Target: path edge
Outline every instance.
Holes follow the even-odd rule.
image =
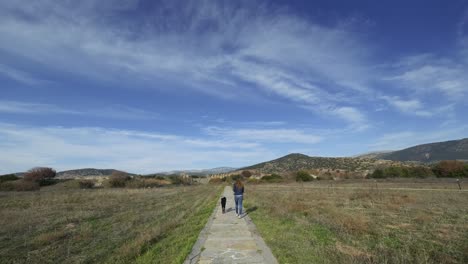
[[[262,250],[262,255],[266,263],[273,264],[278,264],[277,260],[274,256],[270,248],[266,244],[261,236],[257,230],[255,225],[252,220],[247,213],[243,218],[245,219],[248,228],[254,238],[256,242],[258,247]]]
[[[208,232],[213,222],[220,204],[217,202],[215,207],[206,224],[200,233],[197,240],[193,246],[192,249],[191,253],[187,256],[183,263],[186,264],[192,264],[197,263],[200,257],[202,250],[202,248],[206,241],[208,236]]]

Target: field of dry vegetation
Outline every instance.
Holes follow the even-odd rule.
[[[245,206],[263,238],[270,247],[280,263],[468,263],[468,190],[461,191],[452,183],[412,183],[406,182],[376,183],[372,181],[340,184],[323,181],[314,183],[273,185],[249,185],[245,197]],[[408,186],[412,189],[399,189]]]
[[[95,189],[91,190],[67,189],[56,186],[49,187],[33,192],[0,192],[0,263],[177,263],[181,263],[189,253],[200,232],[213,210],[222,188],[218,186],[205,186],[173,187],[146,189]]]

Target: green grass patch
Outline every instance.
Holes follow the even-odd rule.
[[[222,186],[205,185],[201,186],[163,188],[151,189],[98,189],[88,190],[51,188],[45,191],[0,193],[0,247],[1,263],[168,263],[182,263],[212,211],[222,190]]]
[[[149,263],[183,263],[187,255],[190,253],[193,246],[197,239],[200,232],[206,224],[207,220],[212,213],[216,205],[217,200],[202,205],[196,213],[190,217],[186,219],[179,225],[173,229],[173,231],[166,236],[162,237],[158,242],[150,246],[146,252],[137,259],[136,263],[142,264]]]

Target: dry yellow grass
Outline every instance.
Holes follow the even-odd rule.
[[[407,185],[403,182],[379,183],[375,187],[375,182],[363,181],[360,187],[358,182],[346,183],[324,182],[307,184],[265,185],[252,186],[245,200],[246,208],[257,208],[250,214],[262,235],[281,263],[468,263],[468,192],[458,190],[449,183],[443,183],[439,186],[432,183],[423,183],[423,188],[414,183]]]

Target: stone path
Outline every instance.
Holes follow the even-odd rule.
[[[249,216],[245,213],[239,220],[235,213],[235,205],[232,187],[227,186],[224,190],[224,196],[227,197],[226,214],[222,213],[220,203],[216,208],[213,214],[205,227],[202,231],[190,254],[184,263],[187,264],[197,263],[201,264],[214,263],[222,263],[255,264],[260,263],[275,264],[277,261],[256,230],[254,225]],[[248,192],[245,196],[248,197]]]

